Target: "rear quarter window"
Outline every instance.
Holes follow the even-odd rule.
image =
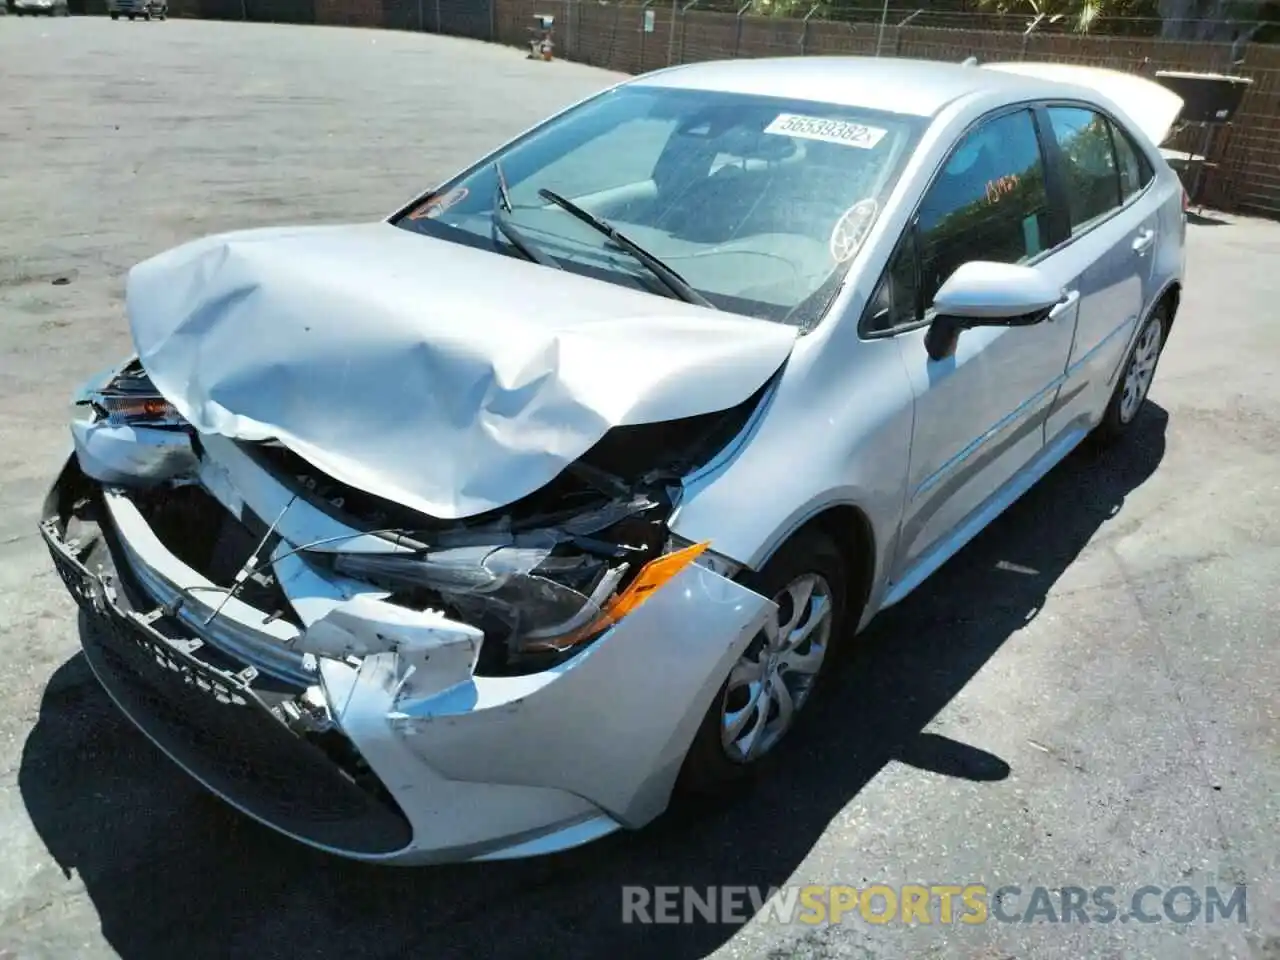
[[[1153,177],[1154,172],[1144,153],[1137,146],[1129,134],[1117,122],[1109,121],[1110,131],[1119,169],[1122,200],[1127,200],[1143,190]]]

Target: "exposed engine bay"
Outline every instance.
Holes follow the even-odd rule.
[[[324,577],[366,585],[378,602],[415,612],[433,611],[475,628],[483,636],[473,669],[476,675],[507,676],[546,670],[600,634],[662,581],[664,556],[695,558],[702,548],[674,540],[666,525],[680,498],[680,479],[715,457],[742,431],[770,385],[726,411],[655,424],[616,427],[548,485],[506,507],[461,520],[436,519],[331,478],[277,441],[227,441],[288,492],[289,500],[277,516],[231,511],[202,481],[210,455],[199,437],[153,387],[136,359],[102,387],[79,398],[95,419],[77,425],[82,468],[131,502],[167,550],[226,592],[225,600],[238,599],[299,630],[296,650],[320,656],[360,657],[377,651],[352,639],[349,631],[325,629],[299,615],[280,584],[280,563],[296,556]],[[367,540],[361,549],[347,549],[352,535],[319,536],[310,542],[282,537],[290,513],[310,507]],[[147,434],[147,445],[132,444],[132,462],[104,467],[87,436],[93,426]],[[386,549],[368,549],[368,537],[382,541]],[[152,463],[139,450],[155,450]]]
[[[777,607],[734,577],[738,564],[673,533],[689,483],[732,462],[762,417],[798,336],[796,329],[564,273],[551,285],[540,267],[376,224],[254,231],[191,242],[134,267],[125,292],[136,356],[82,389],[71,429],[75,448],[47,499],[40,527],[56,567],[86,618],[80,635],[88,664],[120,709],[182,768],[249,815],[313,846],[361,859],[424,862],[525,855],[576,845],[620,828],[641,826],[665,809],[690,740],[736,660]]]

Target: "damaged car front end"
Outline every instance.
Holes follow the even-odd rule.
[[[249,815],[311,846],[358,859],[411,863],[523,856],[571,847],[624,827],[640,827],[665,809],[688,744],[727,672],[776,607],[731,578],[735,567],[700,544],[681,542],[667,528],[686,474],[733,444],[765,401],[769,383],[730,409],[658,424],[614,428],[547,485],[503,508],[451,521],[433,518],[335,479],[275,440],[246,441],[198,431],[154,386],[137,358],[80,393],[72,454],[48,498],[40,527],[59,573],[82,609],[82,639],[88,663],[116,704],[160,748],[201,783]]]
[[[193,240],[132,267],[124,295],[134,357],[81,392],[73,453],[51,492],[40,527],[60,573],[82,608],[85,656],[111,697],[139,728],[200,782],[251,816],[316,848],[367,861],[421,863],[522,856],[559,850],[650,821],[668,807],[676,785],[715,794],[746,780],[789,729],[820,680],[836,637],[860,615],[874,569],[876,537],[840,511],[821,521],[816,512],[865,488],[894,500],[894,480],[846,475],[832,440],[853,415],[892,439],[881,473],[893,474],[904,439],[900,410],[881,416],[845,388],[863,375],[850,366],[815,382],[814,367],[843,361],[819,345],[833,331],[820,327],[922,127],[918,117],[743,91],[672,85],[627,83],[582,102],[380,222],[245,230]],[[656,139],[636,151],[636,130]]]

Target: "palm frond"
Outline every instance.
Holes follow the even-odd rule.
[[[1082,0],[1075,16],[1076,24],[1076,31],[1080,33],[1087,33],[1094,26],[1101,15],[1103,10],[1101,0]]]

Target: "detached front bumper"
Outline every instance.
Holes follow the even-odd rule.
[[[775,607],[767,600],[701,566],[691,565],[574,659],[542,673],[515,677],[456,676],[457,662],[422,663],[411,685],[395,652],[340,658],[299,656],[289,646],[320,614],[345,602],[339,589],[322,598],[311,571],[299,570],[296,557],[277,559],[276,571],[300,622],[283,622],[237,598],[211,623],[206,621],[219,602],[216,588],[171,552],[131,504],[130,494],[87,477],[73,454],[48,497],[40,528],[60,575],[81,609],[85,657],[105,689],[129,719],[196,780],[246,814],[302,842],[345,857],[378,862],[423,863],[526,856],[570,848],[624,827],[637,828],[663,812],[692,735],[729,669]],[[317,734],[287,721],[301,702],[317,706],[331,726]],[[271,482],[258,476],[240,489],[259,499]],[[432,669],[453,671],[449,677],[433,678]]]

